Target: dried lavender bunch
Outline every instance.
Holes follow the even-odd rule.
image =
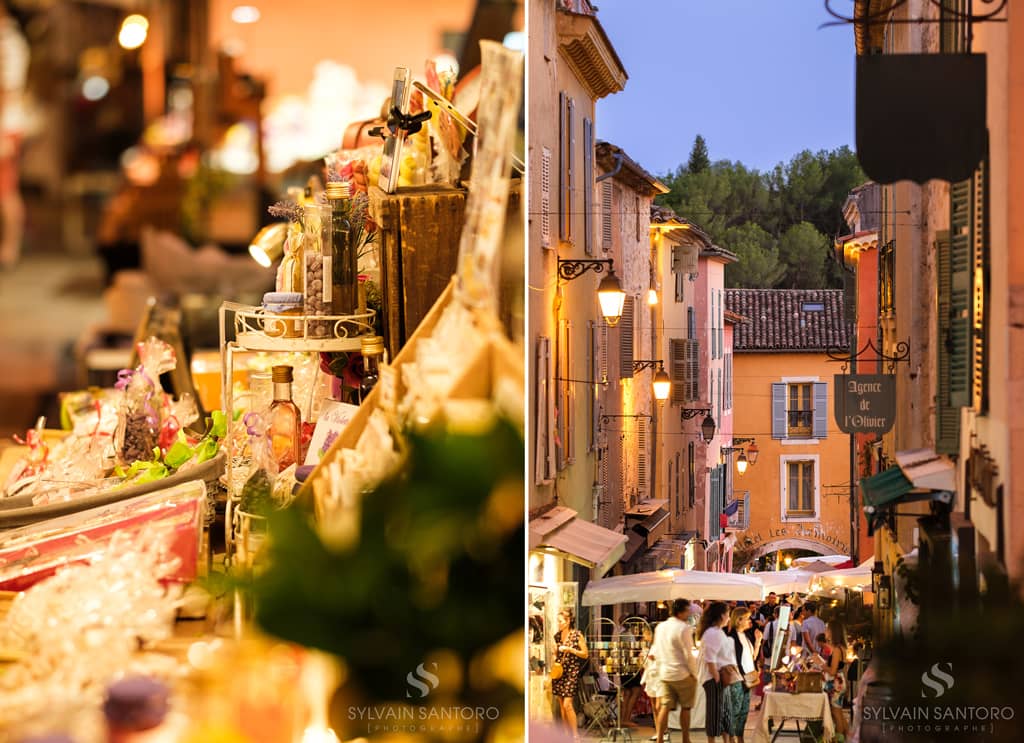
[[[282,200],[277,202],[268,208],[268,212],[275,217],[286,219],[291,222],[301,222],[303,218],[303,209],[297,202],[290,200]]]

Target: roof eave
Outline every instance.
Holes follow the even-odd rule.
[[[560,11],[557,15],[557,28],[559,48],[568,65],[595,100],[622,91],[629,77],[598,19],[591,15]]]

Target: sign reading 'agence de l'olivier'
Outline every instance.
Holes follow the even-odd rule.
[[[834,414],[838,426],[844,433],[886,433],[893,427],[895,415],[895,379],[892,375],[874,374],[854,374],[852,375],[835,375]]]

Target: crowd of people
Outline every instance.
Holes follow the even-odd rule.
[[[664,743],[672,710],[679,708],[683,743],[690,742],[691,709],[702,703],[707,739],[712,743],[720,738],[726,743],[742,743],[753,700],[756,710],[771,679],[772,649],[780,629],[780,604],[778,596],[772,592],[763,603],[673,600],[669,605],[669,616],[652,629],[643,621],[645,643],[649,648],[642,672],[622,676],[618,725],[633,728],[632,718],[642,691],[650,699],[655,729],[654,742]],[[785,655],[795,646],[804,660],[804,668],[822,671],[837,734],[845,734],[848,727],[844,710],[847,682],[849,641],[842,621],[834,619],[826,623],[818,615],[818,605],[813,601],[791,605]],[[577,719],[573,701],[587,667],[588,651],[584,635],[576,628],[571,610],[563,609],[558,618],[556,662],[562,667],[561,676],[551,682],[563,720],[573,735],[577,736]],[[620,619],[621,633],[632,633]]]

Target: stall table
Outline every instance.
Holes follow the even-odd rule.
[[[823,725],[824,741],[831,741],[834,736],[834,728],[828,696],[825,692],[792,694],[765,690],[761,720],[755,738],[755,743],[774,743],[786,722],[793,719],[796,723],[799,732],[799,721],[820,720]],[[778,721],[778,726],[772,735],[769,730],[769,720]]]

